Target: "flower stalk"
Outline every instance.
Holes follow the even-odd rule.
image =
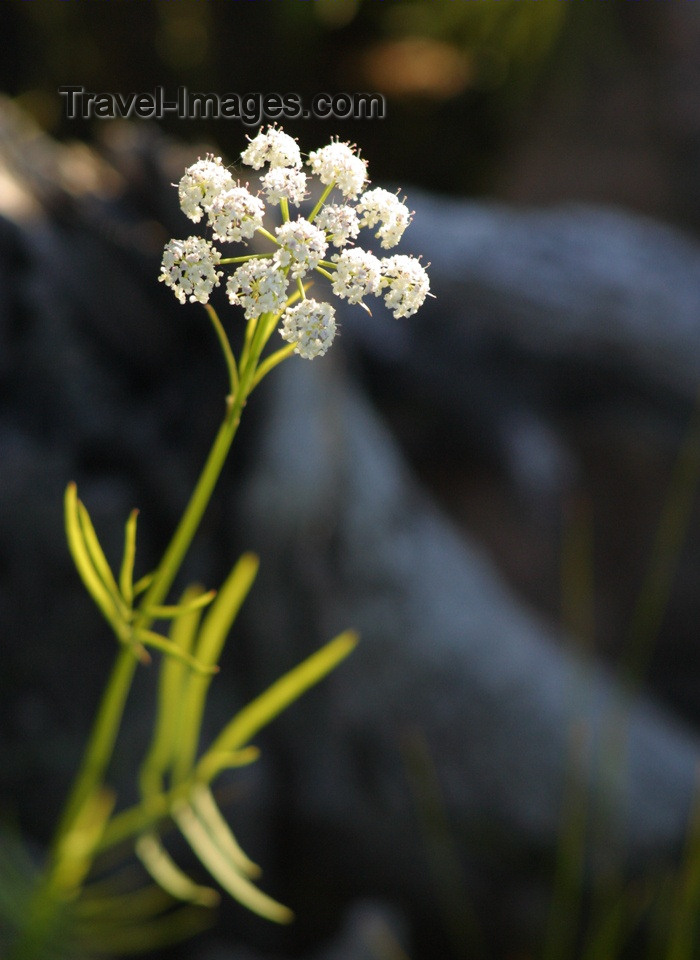
[[[396,316],[411,316],[429,293],[426,269],[413,257],[380,258],[352,244],[362,227],[379,227],[376,235],[385,249],[395,245],[412,217],[402,200],[383,190],[364,191],[368,166],[351,145],[336,141],[310,154],[307,163],[324,188],[309,217],[292,219],[290,208],[306,199],[307,179],[297,142],[273,126],[252,139],[240,159],[254,169],[269,168],[260,180],[266,203],[278,206],[279,226],[264,226],[265,201],[235,180],[219,158],[208,157],[188,167],[178,186],[181,209],[195,224],[205,218],[214,241],[246,243],[256,235],[272,243],[272,251],[223,258],[210,240],[194,236],[166,244],[160,278],[180,301],[204,304],[221,350],[229,379],[224,416],[192,494],[156,569],[134,583],[137,511],[133,511],[125,526],[123,559],[117,576],[113,575],[87,511],[70,483],[65,496],[66,532],[71,553],[84,584],[115,635],[119,649],[75,780],[67,799],[43,870],[37,877],[11,947],[10,960],[42,960],[62,954],[72,960],[75,943],[111,945],[115,918],[129,897],[90,894],[90,876],[96,857],[129,840],[147,872],[166,895],[184,902],[176,923],[161,919],[162,900],[142,901],[144,949],[172,931],[195,929],[199,922],[186,911],[213,906],[219,894],[189,879],[171,858],[157,832],[169,817],[219,885],[251,909],[276,922],[289,922],[292,913],[252,884],[260,869],[244,855],[217,807],[209,785],[223,770],[253,762],[259,754],[250,739],[292,702],[334,669],[353,650],[358,638],[349,630],[322,647],[243,708],[200,755],[199,739],[206,698],[224,643],[257,573],[258,559],[245,553],[218,592],[191,586],[177,603],[167,601],[231,450],[247,400],[266,375],[295,353],[309,360],[326,353],[336,334],[335,309],[330,303],[307,297],[311,274],[316,270],[335,295],[367,309],[363,297],[381,294]],[[163,653],[153,738],[139,771],[140,801],[115,813],[116,795],[106,786],[109,768],[137,666],[151,662],[149,647]],[[246,324],[240,357],[236,358],[225,328],[208,298],[224,276],[220,267],[236,267],[225,283],[229,302],[243,308]],[[265,353],[276,328],[286,345]],[[168,636],[153,628],[162,621],[172,622]],[[340,193],[343,203],[326,203],[334,192]],[[88,914],[73,909],[88,898]],[[327,257],[330,246],[340,251]]]

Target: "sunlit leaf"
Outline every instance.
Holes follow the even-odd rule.
[[[203,784],[197,784],[190,793],[190,802],[195,812],[221,850],[241,872],[252,878],[258,878],[261,874],[261,868],[247,856],[240,846],[230,827],[222,815],[209,788]]]
[[[216,906],[221,898],[213,888],[200,885],[190,879],[173,860],[155,833],[148,832],[141,835],[136,842],[135,849],[137,855],[146,869],[155,881],[173,898],[206,907]]]
[[[247,908],[261,916],[279,923],[287,923],[293,919],[293,914],[289,909],[262,892],[249,881],[237,868],[212,837],[191,806],[182,802],[173,809],[173,817],[188,842],[203,864],[227,892]]]
[[[167,638],[153,631],[142,628],[133,631],[133,639],[145,645],[153,647],[188,665],[196,673],[204,675],[211,675],[218,672],[218,666],[208,666],[189,654],[183,652],[177,645]]]
[[[198,779],[208,783],[215,771],[220,768],[218,757],[244,745],[261,729],[293,702],[335,668],[356,646],[358,638],[354,631],[345,631],[274,683],[263,693],[240,711],[226,727],[201,759],[197,768]]]
[[[64,503],[66,534],[70,551],[77,569],[86,588],[105,617],[115,630],[120,631],[120,624],[114,598],[108,590],[95,566],[84,536],[84,531],[80,519],[76,485],[72,483],[67,486]]]
[[[172,765],[181,736],[182,726],[182,700],[186,681],[189,675],[189,668],[181,657],[167,656],[161,660],[155,728],[152,741],[139,775],[142,792],[147,796],[161,791],[165,774]],[[199,597],[206,595],[200,585],[192,585],[183,593],[180,603],[189,611],[173,621],[170,628],[170,640],[185,656],[190,655],[203,610],[194,604]]]
[[[131,607],[134,597],[133,576],[136,546],[136,530],[138,510],[134,509],[131,513],[125,527],[124,550],[122,564],[120,569],[119,584],[120,591],[127,605]]]
[[[213,665],[217,663],[223,646],[241,606],[253,583],[259,566],[258,558],[249,553],[242,555],[224,583],[203,620],[197,639],[194,654],[202,664]],[[177,761],[174,767],[174,778],[177,783],[189,775],[195,763],[206,697],[211,677],[201,675],[188,677],[180,707],[182,736],[180,741]]]

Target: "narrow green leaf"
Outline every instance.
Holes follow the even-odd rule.
[[[119,590],[106,557],[103,551],[86,507],[78,498],[77,503],[78,518],[83,532],[84,541],[97,572],[108,591],[116,599],[119,595]]]
[[[92,793],[82,805],[70,828],[63,836],[57,848],[56,864],[52,879],[55,890],[63,897],[70,896],[81,887],[92,865],[96,849],[115,805],[116,799],[114,792],[102,787]]]
[[[293,914],[289,909],[262,892],[249,881],[231,862],[208,832],[204,825],[190,806],[183,803],[176,806],[172,812],[173,818],[197,856],[212,875],[230,895],[253,912],[278,923],[287,923],[293,919]]]
[[[208,831],[213,840],[218,844],[219,848],[241,872],[251,878],[258,878],[261,874],[261,868],[245,854],[219,809],[209,788],[203,784],[197,784],[190,793],[190,802],[195,812]]]
[[[140,771],[139,778],[143,795],[148,796],[159,793],[162,789],[164,776],[172,764],[181,738],[183,718],[181,709],[184,689],[189,673],[189,667],[179,658],[169,656],[162,659],[160,669],[156,721],[151,745]],[[189,656],[192,649],[201,618],[202,609],[193,605],[198,597],[205,595],[202,586],[192,585],[186,589],[179,603],[189,611],[173,621],[170,628],[170,639],[183,655]]]
[[[144,607],[143,612],[149,619],[175,619],[183,616],[195,610],[202,609],[212,602],[218,593],[214,590],[211,590],[206,593],[201,593],[194,599],[186,603],[181,603],[176,605]]]
[[[345,631],[279,679],[275,683],[238,713],[201,758],[197,767],[197,779],[208,783],[218,766],[217,756],[244,746],[250,739],[288,706],[335,668],[357,646],[358,636],[354,631]]]
[[[133,590],[134,597],[138,596],[148,589],[152,582],[155,576],[155,572],[153,571],[140,578],[134,585]]]
[[[265,358],[258,366],[251,386],[251,392],[269,372],[286,359],[293,354],[296,348],[296,342],[281,348]]]
[[[256,576],[259,564],[258,558],[247,552],[241,556],[221,588],[203,621],[195,646],[194,653],[200,663],[207,665],[216,665],[229,632],[242,604],[250,589]],[[177,761],[174,767],[174,782],[180,782],[190,774],[196,759],[205,702],[211,677],[204,675],[191,675],[187,682],[181,706],[182,724],[182,734]]]
[[[64,501],[66,534],[69,548],[76,567],[86,588],[106,619],[120,636],[123,631],[116,609],[114,599],[106,588],[94,565],[84,537],[79,515],[76,484],[70,483],[67,488]]]
[[[147,646],[151,646],[186,664],[199,674],[210,675],[218,672],[218,666],[207,666],[194,657],[184,652],[173,642],[160,634],[144,628],[139,628],[133,631],[133,639]]]
[[[197,643],[196,656],[202,662],[208,664],[217,663],[228,634],[244,600],[251,588],[259,567],[259,559],[251,553],[245,553],[240,558],[224,583],[203,622]]]
[[[207,765],[207,770],[209,774],[208,778],[210,783],[220,772],[226,769],[235,769],[250,764],[258,759],[260,755],[260,750],[251,744],[238,750],[228,752],[224,752],[211,756]]]
[[[158,883],[151,883],[147,886],[140,885],[126,892],[121,892],[117,886],[114,891],[109,889],[114,883],[110,877],[101,893],[94,892],[91,884],[85,887],[80,897],[72,906],[73,913],[81,920],[108,920],[134,923],[138,921],[159,915],[172,904],[172,898]],[[101,882],[94,886],[102,886]]]
[[[172,859],[154,832],[146,832],[138,838],[135,845],[135,852],[150,875],[162,888],[175,899],[206,907],[214,907],[219,903],[220,897],[217,891],[210,887],[200,885],[191,880]]]
[[[77,934],[81,947],[91,955],[98,954],[111,957],[143,954],[150,950],[162,949],[187,939],[209,928],[212,923],[212,912],[198,907],[186,905],[152,919],[130,924],[122,920],[98,923],[93,920],[83,923],[78,929]]]
[[[133,576],[136,546],[136,529],[139,510],[133,509],[125,526],[124,550],[122,564],[120,569],[119,586],[121,594],[128,607],[132,607],[134,596]]]

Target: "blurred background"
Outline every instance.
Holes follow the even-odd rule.
[[[474,2],[387,0],[302,0],[298,3],[263,2],[202,3],[177,0],[165,4],[77,2],[51,4],[36,0],[4,6],[0,82],[47,131],[63,139],[93,139],[103,131],[100,121],[65,121],[57,86],[76,83],[97,91],[150,91],[155,84],[216,92],[298,92],[309,98],[320,91],[379,91],[387,97],[388,113],[384,121],[299,121],[289,132],[313,142],[335,134],[362,142],[376,180],[418,185],[449,194],[495,197],[514,202],[581,200],[616,203],[694,225],[697,219],[695,162],[698,136],[698,17],[693,3],[571,2],[560,0]],[[163,130],[183,141],[211,140],[232,159],[240,151],[241,125],[237,122],[164,120]]]
[[[3,226],[3,352],[0,362],[4,454],[0,612],[10,667],[0,680],[5,726],[0,782],[5,779],[5,807],[39,843],[46,842],[51,812],[43,786],[48,775],[65,785],[111,652],[95,652],[87,664],[77,642],[68,646],[61,689],[56,688],[53,653],[68,621],[94,630],[65,564],[56,496],[71,469],[89,486],[104,523],[117,524],[137,498],[155,510],[155,530],[142,549],[152,556],[187,488],[188,468],[200,463],[206,444],[196,417],[216,419],[220,392],[206,378],[217,353],[200,344],[198,329],[153,281],[163,241],[183,229],[169,184],[194,157],[212,149],[234,163],[251,128],[235,120],[67,121],[57,87],[77,84],[93,92],[151,92],[155,85],[218,93],[260,93],[378,92],[386,97],[384,120],[301,120],[282,124],[308,150],[337,136],[360,144],[374,183],[441,198],[455,209],[504,217],[504,238],[519,211],[562,209],[575,231],[581,203],[631,216],[629,233],[669,225],[688,260],[687,328],[697,340],[697,233],[700,228],[700,3],[617,0],[319,0],[28,0],[2,4],[0,88],[20,113],[4,102],[0,130],[0,211],[10,223],[33,229],[36,203],[53,222],[54,273],[43,275]],[[457,528],[480,545],[527,608],[590,645],[602,662],[618,668],[643,589],[653,593],[653,647],[645,684],[653,698],[694,731],[700,718],[700,652],[698,645],[697,435],[689,432],[696,387],[629,371],[624,354],[608,358],[604,332],[584,362],[573,347],[564,365],[546,337],[524,348],[507,324],[509,294],[490,305],[498,334],[470,339],[471,303],[457,310],[461,263],[445,268],[434,252],[436,302],[416,325],[415,351],[428,350],[444,311],[466,331],[461,355],[448,336],[421,367],[427,378],[416,392],[416,368],[347,328],[352,370],[393,431],[418,479]],[[270,944],[252,925],[256,954],[201,946],[191,956],[210,960],[266,957],[365,958],[357,949],[323,953],[306,923],[297,939]],[[600,269],[623,267],[626,251],[586,233],[577,256]],[[134,465],[150,428],[167,454],[149,479]],[[44,356],[35,360],[29,290],[46,309]],[[49,326],[59,277],[77,318],[65,328]],[[19,538],[14,527],[18,499],[36,494],[41,504]],[[531,452],[576,466],[524,476]],[[516,960],[537,955],[515,938],[484,953]],[[61,570],[45,596],[38,568],[26,575],[38,553]],[[181,350],[191,350],[183,390],[165,382]],[[210,530],[198,559],[216,570],[221,537]],[[663,516],[674,530],[655,569],[649,569]],[[73,443],[62,407],[79,412],[86,435]],[[404,960],[394,941],[366,954],[376,960]],[[128,401],[134,406],[100,425],[97,410]],[[81,270],[99,251],[106,254],[83,291]],[[62,336],[72,323],[89,346],[71,350]],[[415,958],[430,958],[430,933],[417,933]],[[164,344],[154,315],[178,317]],[[651,258],[644,268],[664,288],[664,268]],[[601,311],[616,312],[616,294],[603,289]],[[458,397],[437,395],[440,379],[450,380]],[[234,914],[229,942],[250,922]],[[185,448],[191,458],[179,473],[171,464]],[[137,423],[132,444],[112,441]],[[325,936],[337,929],[336,917],[319,921]],[[440,240],[439,209],[431,222],[436,250]],[[510,430],[523,413],[533,432]],[[183,396],[195,406],[191,425],[183,413]],[[40,225],[33,237],[38,252],[46,237]],[[31,658],[16,637],[32,636]],[[443,955],[467,956],[452,942]],[[687,438],[683,471],[673,474]],[[128,744],[119,773],[132,761]],[[475,253],[468,277],[481,270]],[[114,381],[98,378],[101,363]]]

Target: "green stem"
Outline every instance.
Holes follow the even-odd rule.
[[[138,661],[131,647],[121,646],[97,714],[90,739],[72,789],[67,800],[52,847],[52,857],[54,864],[60,853],[61,842],[72,827],[83,806],[103,781],[105,772],[110,760],[127,697]]]
[[[267,357],[260,364],[257,369],[251,387],[251,392],[270,371],[280,363],[294,353],[296,345],[292,343],[281,348]]]
[[[335,186],[335,181],[333,181],[329,184],[328,184],[311,212],[307,218],[308,222],[312,223],[325,203],[326,200]]]
[[[228,339],[222,324],[215,310],[210,304],[206,304],[205,307],[213,326],[220,344],[229,375],[230,394],[233,396],[236,392],[238,387],[238,373],[235,358]]]
[[[250,388],[252,377],[247,368],[257,360],[252,349],[246,369],[239,374],[235,370],[235,362],[225,333],[214,311],[210,309],[209,314],[212,320],[228,366],[232,392],[227,401],[227,411],[187,506],[140,605],[136,625],[140,627],[146,625],[150,619],[145,611],[150,607],[160,605],[165,598],[178,572],[207,507],[231,447]]]

